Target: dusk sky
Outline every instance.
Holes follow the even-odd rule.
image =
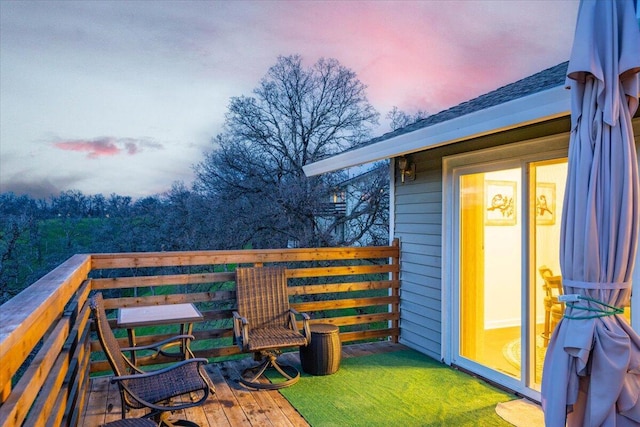
[[[333,58],[356,73],[359,80],[367,86],[368,99],[381,115],[381,124],[374,137],[390,130],[384,117],[393,106],[410,113],[420,110],[435,113],[569,59],[578,5],[578,0],[306,1],[12,1],[0,0],[0,191],[46,198],[65,190],[78,190],[86,194],[119,194],[135,198],[162,193],[177,180],[191,186],[194,166],[212,146],[211,139],[220,131],[229,101],[232,96],[249,95],[280,55],[300,54],[308,66],[322,57]]]

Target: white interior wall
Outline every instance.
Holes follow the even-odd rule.
[[[522,197],[520,168],[486,173],[485,180],[506,181],[515,182],[517,191],[515,199],[516,209],[516,223],[512,225],[485,225],[485,240],[484,244],[485,266],[485,328],[489,329],[516,325],[520,325],[521,299],[521,254],[522,216],[521,203]]]
[[[487,173],[484,179],[515,182],[517,187],[516,200],[517,208],[515,225],[485,226],[485,328],[489,329],[502,327],[517,326],[521,324],[521,260],[523,212],[521,172],[519,168]],[[559,257],[559,245],[561,214],[567,170],[566,163],[537,167],[537,182],[555,183],[555,216],[553,224],[537,225],[536,234],[535,271],[536,285],[536,321],[541,324],[544,319],[544,311],[542,285],[543,281],[537,272],[539,266],[546,265],[556,274],[560,274]]]

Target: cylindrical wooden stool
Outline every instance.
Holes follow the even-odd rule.
[[[327,324],[310,324],[311,338],[309,345],[300,347],[300,358],[303,371],[313,375],[327,375],[335,373],[339,369],[341,358],[341,345],[338,326]]]

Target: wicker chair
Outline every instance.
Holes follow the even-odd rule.
[[[94,319],[98,337],[114,375],[111,381],[118,384],[121,397],[122,409],[122,418],[126,419],[126,413],[131,409],[147,409],[151,410],[143,418],[153,419],[160,425],[184,425],[197,426],[197,424],[185,420],[169,421],[170,412],[203,404],[213,390],[213,386],[204,371],[203,365],[208,363],[207,359],[199,358],[192,358],[181,361],[162,369],[146,372],[139,369],[129,361],[123,352],[153,349],[159,351],[160,346],[172,341],[172,339],[165,340],[155,345],[132,347],[121,347],[108,323],[101,293],[97,293],[91,299],[90,306]],[[185,338],[181,335],[178,339]]]
[[[299,380],[300,374],[295,367],[278,362],[277,358],[281,353],[281,349],[308,345],[310,340],[309,315],[301,314],[289,307],[285,269],[280,267],[254,267],[250,268],[237,268],[236,273],[237,295],[237,311],[233,311],[234,327],[234,336],[237,344],[243,352],[253,352],[255,360],[261,361],[259,365],[244,369],[239,382],[250,388],[275,390],[292,385]],[[268,368],[273,368],[285,378],[283,381],[271,383],[258,380]],[[304,335],[297,329],[296,315],[302,316]]]
[[[556,326],[563,317],[565,308],[564,303],[559,300],[558,296],[563,294],[562,277],[553,275],[553,271],[546,266],[541,266],[538,270],[544,281],[543,285],[543,289],[545,293],[544,299],[545,317],[544,330],[542,334],[545,348],[546,347]]]

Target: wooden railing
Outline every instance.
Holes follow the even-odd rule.
[[[87,255],[75,255],[58,267],[0,307],[0,386],[2,390],[0,413],[0,423],[4,426],[76,425],[83,407],[89,380],[89,312],[86,301],[90,291],[90,283],[87,279],[91,270],[91,257]]]
[[[203,314],[205,320],[194,325],[195,341],[192,346],[197,357],[209,357],[212,361],[240,353],[232,341],[231,313],[235,307],[235,266],[284,265],[287,269],[290,299],[293,307],[310,315],[313,321],[340,325],[342,342],[378,339],[397,340],[399,335],[399,247],[396,241],[392,246],[302,249],[138,253],[75,255],[0,308],[0,426],[34,425],[76,425],[84,407],[90,373],[109,370],[108,365],[101,357],[101,349],[92,333],[87,301],[92,290],[102,292],[111,318],[117,308],[124,307],[193,302]],[[165,328],[150,328],[139,329],[137,342],[141,345],[173,334]],[[123,345],[127,344],[126,331],[118,330],[114,319],[112,325]],[[163,363],[161,357],[141,363]]]

